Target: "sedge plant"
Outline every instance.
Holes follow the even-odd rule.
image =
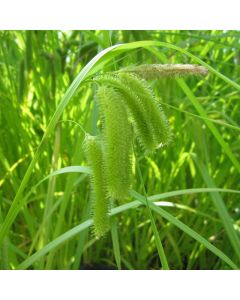
[[[155,78],[170,77],[188,75],[204,75],[208,73],[204,67],[192,65],[143,65],[124,69],[117,72],[99,75],[92,80],[98,84],[95,100],[99,108],[102,129],[98,137],[86,135],[84,148],[88,163],[92,169],[91,179],[92,201],[92,207],[94,226],[94,232],[97,238],[103,236],[109,229],[109,212],[112,201],[123,201],[129,194],[131,183],[132,158],[133,154],[132,139],[136,137],[142,149],[145,153],[151,153],[164,146],[168,145],[172,138],[172,135],[167,118],[153,91],[144,78]]]
[[[0,118],[2,142],[0,146],[1,162],[0,260],[2,268],[73,269],[83,268],[88,262],[114,265],[113,257],[119,268],[159,268],[159,257],[164,268],[210,269],[239,268],[233,263],[239,261],[239,224],[237,196],[240,170],[238,155],[239,150],[238,127],[238,59],[236,51],[238,44],[237,32],[200,32],[196,34],[178,31],[166,32],[113,32],[111,44],[116,45],[110,48],[108,32],[22,32],[1,32],[0,58],[1,62],[0,95]],[[185,75],[206,74],[206,69],[212,73],[207,79],[179,78]],[[78,129],[72,119],[80,123],[92,136]],[[113,248],[109,247],[111,236],[106,232],[111,229]],[[88,236],[88,230],[92,226],[94,235]],[[91,189],[84,182],[89,176]],[[94,187],[101,181],[103,190]],[[113,57],[115,69],[111,72]],[[94,90],[88,83],[94,81]],[[52,139],[56,128],[56,141]],[[81,165],[86,161],[90,168]],[[200,65],[189,65],[190,61]],[[125,165],[120,162],[124,156]],[[92,201],[89,209],[89,195]],[[91,156],[88,147],[93,149]],[[117,142],[119,149],[114,148]]]

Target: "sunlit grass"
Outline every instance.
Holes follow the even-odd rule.
[[[75,269],[96,268],[161,269],[155,238],[159,235],[170,269],[221,269],[238,268],[240,264],[240,220],[239,191],[240,174],[239,153],[240,147],[239,134],[239,92],[240,72],[238,51],[240,34],[236,31],[225,32],[217,31],[96,31],[59,32],[55,31],[1,31],[0,36],[0,205],[1,269]],[[98,109],[92,102],[96,89],[90,82],[91,76],[100,71],[114,71],[128,66],[151,63],[202,64],[210,70],[206,78],[165,79],[149,81],[166,112],[174,137],[170,145],[150,155],[140,154],[139,160],[144,186],[136,172],[133,181],[133,190],[126,203],[112,210],[111,232],[103,239],[98,240],[91,234],[91,215],[89,185],[87,178],[88,167],[82,149],[84,134],[80,127],[92,134],[97,134]],[[146,191],[149,201],[167,199],[172,205],[162,207],[149,203],[158,233],[153,232],[144,196]],[[104,48],[121,43],[127,43],[99,57],[92,59]]]

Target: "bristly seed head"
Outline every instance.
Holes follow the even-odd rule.
[[[103,125],[101,137],[99,138],[87,135],[84,145],[84,150],[86,154],[88,162],[92,169],[91,180],[92,190],[93,210],[94,232],[97,237],[103,236],[109,229],[109,201],[116,199],[120,200],[127,197],[131,185],[132,145],[132,137],[131,122],[133,125],[135,134],[146,152],[151,152],[160,147],[168,144],[171,140],[172,136],[167,119],[161,107],[152,90],[144,79],[152,79],[168,77],[175,77],[187,75],[206,75],[208,71],[206,68],[196,65],[171,64],[165,65],[157,64],[134,66],[109,74],[98,75],[94,80],[100,85],[96,94],[96,101],[98,105]]]
[[[99,106],[100,112],[103,122],[104,167],[104,171],[106,172],[106,177],[108,193],[111,198],[121,200],[128,196],[128,194],[131,182],[131,128],[126,109],[124,105],[122,94],[117,91],[112,87],[101,86],[96,95],[96,100]]]
[[[94,233],[96,237],[100,237],[104,235],[109,229],[109,218],[108,214],[109,210],[109,200],[107,195],[106,184],[106,180],[105,175],[103,169],[103,155],[102,144],[101,140],[94,136],[86,135],[84,143],[84,150],[88,163],[92,167],[91,182],[91,191],[92,209],[94,225]]]

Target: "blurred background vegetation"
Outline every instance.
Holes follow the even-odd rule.
[[[240,82],[240,32],[236,31],[90,31],[0,31],[0,222],[4,220],[32,157],[60,100],[73,80],[83,67],[100,51],[112,45],[144,40],[162,41],[181,47],[200,58],[222,74],[230,78],[235,82]],[[239,128],[240,112],[239,91],[210,72],[207,77],[185,78],[189,91],[175,79],[154,80],[149,83],[157,94],[169,120],[174,137],[170,145],[149,156],[142,155],[140,159],[143,176],[148,195],[160,194],[166,192],[186,189],[214,187],[239,190],[240,180],[238,165],[240,158],[240,147]],[[1,247],[1,268],[15,269],[20,263],[64,232],[76,226],[90,217],[89,192],[89,181],[86,175],[76,173],[59,175],[43,182],[31,190],[42,179],[53,171],[67,166],[86,165],[82,150],[84,134],[75,122],[80,123],[88,133],[96,134],[98,113],[93,101],[95,86],[89,83],[81,86],[65,110],[52,135],[45,145],[24,194],[32,191],[27,204],[21,209]],[[163,208],[209,241],[237,263],[239,255],[230,242],[224,223],[217,210],[216,202],[224,204],[234,224],[234,229],[239,239],[240,227],[240,208],[239,195],[230,193],[192,193],[167,199],[169,207]],[[86,229],[72,239],[66,241],[33,263],[29,269],[116,269],[111,233],[101,240],[96,240],[90,230]],[[161,269],[147,210],[144,206],[122,212],[116,216],[121,265],[122,269]],[[168,261],[170,269],[229,269],[228,265],[204,247],[158,214],[154,214],[155,219]],[[188,57],[174,50],[163,47],[155,49],[151,52],[141,48],[122,53],[110,62],[102,71],[113,71],[126,66],[153,63],[196,63]],[[133,189],[143,194],[139,179],[136,175],[133,184]],[[196,109],[191,98],[200,104],[205,114],[204,119]],[[213,133],[207,125],[206,118],[213,124],[219,135]]]

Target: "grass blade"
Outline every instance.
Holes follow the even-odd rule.
[[[33,264],[38,260],[49,252],[55,250],[59,246],[65,243],[69,240],[88,228],[93,225],[92,219],[90,219],[64,233],[30,256],[17,266],[17,269],[26,269]],[[175,196],[206,192],[223,191],[227,191],[223,189],[205,188],[200,188],[198,189],[194,189],[174,191],[156,195],[150,196],[148,199],[150,204],[155,201],[162,199],[170,198]],[[173,224],[175,225],[187,233],[194,238],[197,237],[200,242],[203,240],[214,252],[217,249],[216,255],[222,257],[223,254],[224,259],[226,259],[225,254],[215,247],[184,224],[174,218],[174,217],[163,210],[161,210],[170,222],[173,220]],[[143,196],[133,191],[133,197],[138,199],[129,203],[119,206],[111,210],[110,215],[113,216],[122,212],[139,207],[141,205],[146,205],[144,201],[139,201],[139,196],[141,200]],[[230,261],[231,267],[237,269],[236,265]],[[239,191],[231,190],[227,190],[228,192],[239,193]],[[160,208],[154,205],[154,209]],[[229,261],[228,257],[227,259],[228,263]],[[175,223],[176,220],[177,226]]]
[[[215,192],[210,194],[211,197],[220,217],[223,225],[225,229],[233,248],[240,262],[240,240],[238,235],[233,226],[233,222],[229,215],[229,214],[225,205],[222,198],[219,193]],[[208,187],[215,187],[214,181],[213,180],[210,176],[206,167],[195,159],[195,161],[199,169],[205,182]]]
[[[0,233],[0,244],[7,233],[10,227],[17,215],[20,209],[24,203],[24,198],[22,198],[22,194],[26,187],[34,167],[39,157],[45,142],[48,137],[49,137],[63,112],[65,108],[69,102],[76,91],[80,84],[84,79],[88,73],[98,61],[98,60],[108,52],[115,48],[117,46],[113,46],[104,50],[94,57],[80,72],[68,89],[59,104],[46,130],[29,166],[22,180],[19,188],[14,199],[12,204],[4,221],[1,226]]]
[[[159,214],[164,218],[171,222],[172,223],[177,227],[183,231],[203,245],[207,248],[213,253],[225,262],[232,268],[237,270],[238,266],[227,256],[220,250],[216,247],[214,246],[204,238],[192,229],[182,222],[177,219],[173,216],[160,207],[157,206],[150,202],[149,201],[149,205],[151,209]],[[131,194],[134,198],[138,199],[141,203],[145,205],[145,198],[141,195],[134,191],[132,191]]]
[[[117,226],[117,221],[115,217],[116,216],[112,216],[111,221],[111,234],[113,246],[113,248],[115,259],[117,266],[118,270],[121,270],[121,256],[119,242],[119,238]]]
[[[215,138],[221,146],[223,150],[227,155],[232,162],[236,169],[240,172],[240,164],[230,148],[224,140],[218,130],[213,123],[207,120],[207,115],[204,109],[201,105],[197,100],[195,96],[183,79],[177,79],[177,82],[193,105],[198,112],[200,116],[204,117],[204,121],[212,133]]]

